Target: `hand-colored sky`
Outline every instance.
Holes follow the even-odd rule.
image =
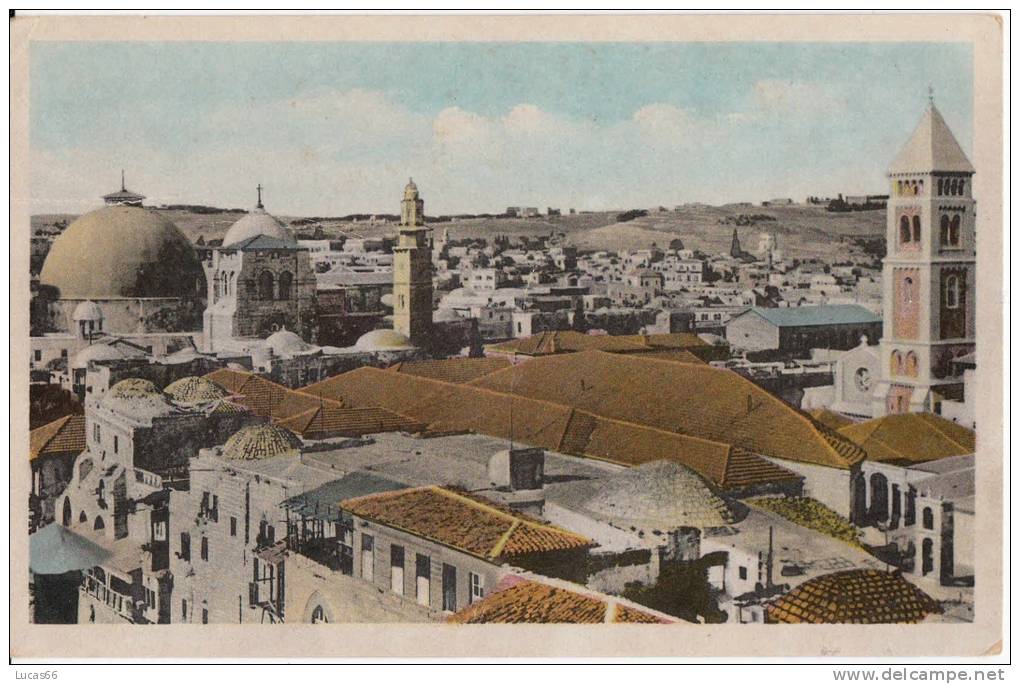
[[[131,189],[146,193],[150,204],[182,202],[234,207],[253,206],[255,184],[264,184],[267,209],[283,215],[337,215],[355,212],[396,212],[405,178],[415,176],[430,213],[499,211],[510,205],[594,209],[643,207],[701,201],[712,203],[884,191],[884,169],[921,117],[930,83],[941,111],[967,153],[972,140],[972,57],[968,44],[654,43],[650,44],[440,43],[35,43],[31,55],[32,210],[79,212],[98,205],[100,195],[116,188],[123,167]]]

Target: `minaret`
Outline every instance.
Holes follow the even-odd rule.
[[[883,335],[879,349],[883,378],[873,394],[872,413],[877,416],[893,413],[929,411],[939,413],[941,399],[962,399],[962,378],[954,375],[953,359],[975,350],[975,202],[972,196],[972,177],[975,171],[929,95],[929,104],[920,122],[887,171],[891,186],[887,212],[887,252],[883,264]]]
[[[393,329],[408,337],[414,345],[421,345],[432,331],[432,294],[431,251],[428,239],[428,231],[424,226],[424,203],[413,180],[409,179],[401,205],[401,218],[398,241],[394,249],[393,278]]]

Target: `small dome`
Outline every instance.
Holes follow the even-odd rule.
[[[314,346],[303,341],[300,336],[293,332],[285,329],[282,329],[269,336],[266,340],[267,345],[275,355],[282,357],[297,355],[317,350]]]
[[[103,315],[99,306],[94,302],[89,299],[78,304],[73,313],[73,319],[75,322],[82,321],[103,321]]]
[[[380,329],[368,332],[361,336],[357,341],[355,345],[356,349],[364,351],[374,351],[402,349],[412,348],[409,338],[404,335],[394,330],[388,329]]]
[[[151,381],[137,378],[130,378],[121,381],[112,386],[101,399],[101,405],[107,408],[114,409],[119,413],[133,416],[137,418],[151,418],[173,414],[176,410]]]
[[[718,496],[697,473],[673,461],[654,461],[624,471],[600,483],[597,489],[584,505],[590,511],[636,527],[667,530],[683,527],[708,528],[728,526],[737,518],[725,500]]]
[[[111,387],[107,392],[107,396],[112,398],[125,399],[141,398],[151,396],[160,396],[160,391],[151,381],[137,378],[130,378],[118,382]]]
[[[410,177],[408,183],[405,187],[404,195],[405,199],[417,199],[419,196],[419,192],[417,186]]]
[[[226,247],[257,236],[266,236],[293,243],[294,239],[283,223],[269,214],[262,207],[257,207],[233,224],[224,237],[222,244]]]
[[[462,317],[452,309],[438,309],[433,316],[433,322],[453,322],[462,320]]]
[[[118,360],[126,358],[122,353],[111,345],[100,343],[95,343],[81,350],[72,358],[71,368],[86,368],[90,361],[99,361]]]
[[[177,403],[189,406],[212,402],[227,396],[226,390],[206,378],[194,376],[187,376],[173,382],[165,388],[164,393]]]
[[[301,441],[295,434],[284,428],[275,425],[265,424],[246,426],[227,440],[222,453],[223,457],[229,460],[258,460],[287,455],[298,455]]]

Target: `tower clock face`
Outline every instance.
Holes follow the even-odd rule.
[[[873,383],[870,371],[866,368],[862,367],[856,370],[854,377],[855,383],[858,389],[863,392],[868,392],[871,388]]]

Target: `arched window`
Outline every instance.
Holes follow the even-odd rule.
[[[98,531],[105,529],[105,522],[101,516],[97,516],[94,523],[94,530]]]
[[[288,271],[283,271],[279,277],[279,289],[278,299],[283,300],[289,300],[291,297],[291,293],[293,278],[292,274]]]
[[[955,215],[950,223],[949,232],[949,244],[953,246],[959,246],[960,242],[960,229],[961,219],[959,215]]]
[[[945,294],[946,306],[949,309],[955,309],[959,307],[960,291],[959,278],[955,275],[949,275],[946,280]]]
[[[902,215],[900,221],[900,243],[902,244],[909,243],[911,238],[910,227],[910,220],[906,215]]]
[[[236,276],[235,272],[230,272],[227,281],[226,294],[231,295],[236,295]]]
[[[105,481],[100,480],[97,489],[98,501],[101,506],[105,505]]]
[[[311,623],[315,624],[322,623],[328,623],[329,621],[325,613],[324,609],[321,605],[317,605],[313,610],[311,616]]]
[[[894,350],[891,355],[890,362],[890,372],[894,375],[898,375],[901,373],[902,363],[902,358],[901,354],[898,350]]]
[[[72,512],[70,503],[69,498],[65,498],[63,504],[62,519],[62,523],[64,527],[69,527],[72,521]]]
[[[923,509],[922,520],[924,529],[930,530],[934,529],[934,518],[932,509],[930,507],[926,507]]]
[[[919,216],[915,215],[912,220],[913,230],[913,242],[920,242],[921,236],[921,221]]]
[[[903,281],[903,287],[902,292],[903,304],[908,306],[915,300],[914,289],[914,282],[912,278],[906,277]]]
[[[937,194],[941,196],[942,194],[943,196],[943,179],[939,178],[937,182]]]
[[[266,300],[272,300],[274,297],[274,279],[273,274],[267,270],[261,273],[259,277],[258,284],[259,299]]]
[[[81,524],[87,523],[88,518],[86,512],[83,510],[80,514],[79,519],[79,523],[83,523]]]
[[[917,356],[912,350],[906,354],[905,361],[905,369],[904,371],[905,375],[912,377],[916,377],[918,373],[918,361]]]
[[[962,196],[965,195],[965,180],[962,179],[959,181],[958,194]]]
[[[942,215],[940,222],[940,244],[945,246],[950,244],[950,218],[946,215]]]

